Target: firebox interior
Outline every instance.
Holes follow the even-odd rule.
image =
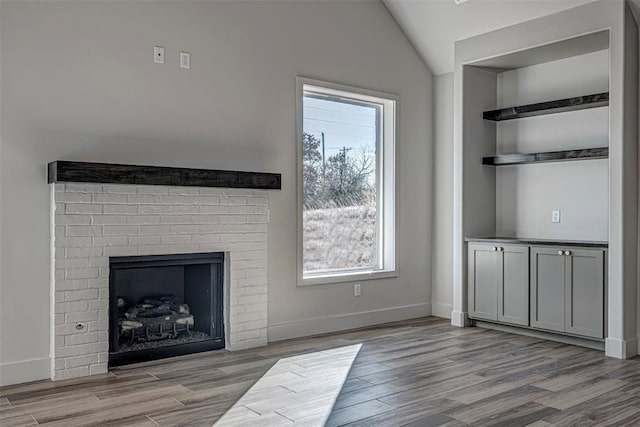
[[[110,365],[117,365],[209,350],[224,347],[222,291],[223,293],[223,254],[219,253],[147,256],[110,258]]]

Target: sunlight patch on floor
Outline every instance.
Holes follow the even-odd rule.
[[[328,418],[362,344],[348,346],[300,355],[281,359],[250,388],[213,426],[220,427],[245,425],[250,426],[273,426],[290,425],[314,427],[323,426]]]

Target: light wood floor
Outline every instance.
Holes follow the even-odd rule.
[[[640,360],[620,360],[605,358],[601,352],[517,335],[478,328],[459,329],[449,326],[446,320],[431,317],[341,333],[277,343],[264,348],[232,353],[221,351],[114,369],[106,375],[54,383],[46,381],[0,388],[0,426],[58,425],[68,427],[84,425],[151,426],[161,425],[210,426],[280,358],[361,343],[362,347],[328,421],[328,426],[381,426],[546,425],[640,425]]]

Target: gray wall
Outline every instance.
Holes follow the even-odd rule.
[[[3,370],[20,370],[23,380],[45,377],[48,373],[49,337],[49,193],[44,172],[47,162],[60,159],[282,172],[283,191],[272,193],[269,253],[269,333],[272,340],[428,314],[431,306],[431,95],[430,73],[380,1],[352,2],[300,1],[128,2],[2,2],[0,27],[1,51],[2,154],[0,175],[2,236],[0,266],[0,382]],[[295,75],[301,75],[399,94],[398,185],[400,202],[398,208],[399,278],[362,282],[362,297],[354,298],[351,283],[296,288]],[[179,50],[191,51],[192,69],[186,72],[176,65]],[[159,65],[152,63],[152,46],[164,45],[168,63]]]
[[[434,161],[433,176],[434,188],[433,211],[433,236],[434,242],[432,256],[432,314],[442,317],[450,318],[452,309],[453,229],[453,74],[449,73],[434,77],[433,85],[434,89]]]

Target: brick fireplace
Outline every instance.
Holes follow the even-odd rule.
[[[268,191],[234,188],[213,188],[167,185],[146,185],[55,182],[51,186],[51,294],[52,302],[51,325],[51,378],[57,380],[107,372],[109,352],[109,272],[110,258],[136,256],[220,252],[224,253],[224,326],[226,349],[235,350],[267,345],[267,291],[268,287],[267,258],[269,207]]]

